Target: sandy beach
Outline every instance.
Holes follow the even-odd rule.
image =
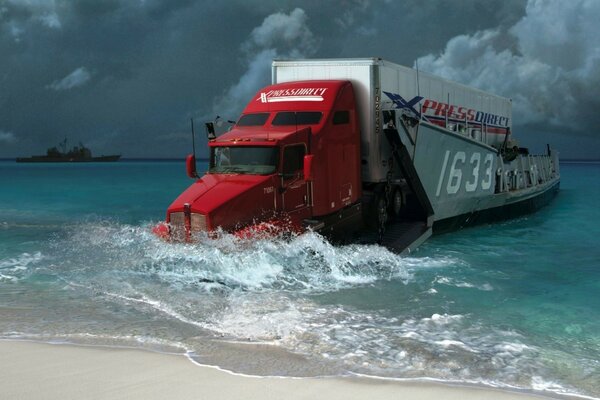
[[[347,400],[372,398],[433,399],[453,400],[486,399],[506,400],[513,399],[544,398],[539,396],[481,388],[449,386],[440,384],[396,382],[363,378],[261,378],[236,375],[215,368],[196,365],[183,356],[154,353],[142,350],[60,345],[13,341],[0,341],[0,398],[7,399],[199,399],[341,399]]]

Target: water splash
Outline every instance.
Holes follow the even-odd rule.
[[[55,247],[70,264],[77,264],[79,272],[93,270],[98,274],[108,271],[118,274],[149,275],[166,283],[199,287],[211,291],[217,285],[225,289],[240,288],[247,291],[266,290],[303,291],[307,293],[339,290],[345,288],[372,283],[381,279],[407,281],[411,278],[410,263],[381,247],[352,245],[337,248],[315,233],[303,234],[290,239],[260,240],[241,239],[224,233],[217,239],[206,239],[198,243],[188,244],[163,242],[150,234],[147,226],[139,227],[105,223],[75,228],[66,238],[55,242]],[[63,272],[69,274],[73,271],[69,268],[64,268]]]

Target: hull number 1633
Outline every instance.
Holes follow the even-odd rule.
[[[440,196],[443,187],[448,195],[456,194],[463,186],[466,192],[475,192],[479,188],[483,191],[490,189],[492,185],[493,154],[487,153],[482,161],[482,154],[477,152],[472,153],[469,159],[463,150],[455,153],[450,164],[451,151],[447,149],[444,159],[436,191],[436,196]],[[443,184],[447,175],[447,182],[445,188]],[[448,175],[446,172],[449,166]]]

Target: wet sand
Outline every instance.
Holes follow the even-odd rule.
[[[539,399],[544,397],[525,393],[509,392],[484,388],[452,386],[432,383],[404,382],[363,378],[297,378],[251,377],[234,374],[211,367],[196,365],[184,356],[154,353],[144,350],[48,344],[16,341],[0,341],[0,398],[11,399],[164,399],[324,399],[332,400],[373,399],[469,400],[474,399],[509,400]]]

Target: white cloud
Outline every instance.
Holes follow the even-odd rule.
[[[350,0],[346,1],[344,7],[340,7],[340,12],[338,16],[333,19],[336,25],[343,29],[350,29],[356,27],[359,23],[359,19],[356,14],[364,11],[371,5],[369,0]],[[358,30],[365,29],[365,27],[359,27]],[[368,28],[371,29],[377,29],[375,28]]]
[[[17,7],[21,10],[26,10],[26,12],[20,12],[8,22],[7,26],[10,34],[15,42],[19,43],[22,39],[35,25],[40,24],[51,29],[60,29],[62,25],[58,16],[59,6],[55,0],[8,0],[0,9],[0,17],[6,14],[10,16],[9,7]]]
[[[49,28],[55,29],[59,29],[63,26],[62,25],[57,14],[55,13],[49,13],[42,15],[38,18],[42,23],[44,25]]]
[[[8,29],[15,42],[19,43],[23,34],[25,31],[23,27],[17,22],[13,21],[11,21],[8,25]]]
[[[261,49],[278,47],[281,48],[291,48],[303,52],[308,50],[315,45],[313,34],[306,25],[307,16],[303,9],[295,8],[289,15],[282,13],[275,13],[270,15],[265,18],[261,26],[254,28],[250,35],[250,40],[243,45],[247,48],[257,48]]]
[[[16,141],[16,136],[11,132],[0,130],[0,142],[9,143],[17,142]]]
[[[87,71],[85,67],[79,67],[68,75],[62,79],[54,81],[46,87],[58,91],[67,90],[84,85],[90,80],[91,76],[90,72]]]
[[[589,90],[596,92],[600,87],[600,43],[596,40],[600,35],[600,2],[594,0],[552,1],[529,0],[526,9],[526,15],[506,32],[499,29],[482,31],[469,35],[460,35],[449,40],[442,54],[422,57],[418,61],[419,68],[438,75],[513,99],[514,120],[516,124],[535,123],[549,123],[556,127],[574,128],[591,115],[589,107],[600,107],[600,102],[589,95]],[[582,107],[582,96],[589,96],[591,100]],[[508,47],[507,42],[517,46]]]
[[[271,14],[264,19],[261,25],[253,29],[248,40],[242,44],[241,49],[247,56],[246,64],[247,69],[238,82],[231,86],[216,102],[213,108],[213,113],[221,115],[229,119],[237,118],[252,95],[260,88],[270,83],[270,69],[271,61],[276,58],[300,58],[310,56],[316,51],[317,43],[312,32],[307,25],[307,16],[303,9],[297,8],[287,14],[279,12]]]

